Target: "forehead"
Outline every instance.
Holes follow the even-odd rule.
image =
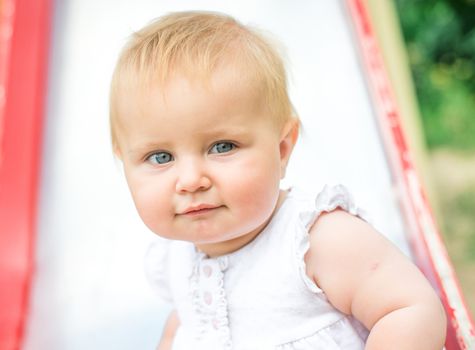
[[[256,81],[246,75],[242,70],[235,66],[228,66],[215,69],[213,73],[207,75],[184,72],[172,72],[163,83],[156,81],[145,79],[125,77],[120,85],[117,100],[119,116],[123,117],[133,112],[138,112],[144,108],[157,107],[170,109],[184,107],[191,103],[199,105],[200,101],[223,107],[240,101],[240,107],[256,107],[264,104],[264,98]]]
[[[182,74],[172,74],[164,84],[150,84],[122,90],[118,99],[118,135],[119,139],[125,134],[141,133],[143,134],[150,133],[152,129],[163,134],[189,133],[198,133],[203,130],[215,130],[254,124],[260,122],[272,122],[260,92],[252,80],[244,77],[236,70],[230,67],[218,70],[205,80],[186,76]],[[268,127],[272,127],[274,123],[269,123]]]

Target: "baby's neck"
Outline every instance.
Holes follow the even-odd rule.
[[[209,257],[214,258],[232,253],[240,249],[254,240],[264,229],[266,227],[282,204],[287,194],[287,191],[283,191],[281,190],[275,207],[272,213],[268,219],[261,225],[254,230],[248,233],[230,240],[222,242],[207,244],[197,244],[195,245],[198,250],[204,253]]]
[[[238,250],[254,240],[267,225],[268,221],[266,221],[263,225],[259,227],[255,230],[242,236],[240,236],[230,240],[222,242],[209,244],[197,244],[195,245],[198,250],[204,253],[209,257],[214,258],[232,253]]]

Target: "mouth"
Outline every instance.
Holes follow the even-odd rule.
[[[196,216],[208,213],[222,207],[222,206],[213,205],[207,204],[199,204],[201,205],[191,206],[187,208],[182,212],[179,213],[179,215],[190,216]]]

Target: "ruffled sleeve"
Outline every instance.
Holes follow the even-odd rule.
[[[315,293],[322,293],[321,289],[307,276],[304,257],[310,246],[308,232],[320,215],[324,212],[330,212],[338,208],[342,209],[353,215],[357,216],[366,221],[368,221],[366,213],[362,209],[357,207],[348,189],[342,184],[331,186],[325,185],[321,192],[316,197],[313,210],[304,210],[300,213],[299,220],[302,228],[297,235],[296,240],[296,253],[298,261],[299,271],[300,275],[303,280],[306,287]]]
[[[323,189],[317,196],[315,202],[316,214],[313,220],[309,226],[312,226],[315,221],[321,213],[326,212],[330,212],[338,208],[342,209],[353,215],[357,216],[366,221],[367,221],[366,214],[362,209],[357,207],[351,194],[345,186],[338,184],[340,185],[331,186],[325,185]]]
[[[145,256],[145,273],[148,281],[152,289],[163,301],[171,303],[172,302],[172,298],[169,285],[169,254],[171,241],[157,237],[150,245]]]

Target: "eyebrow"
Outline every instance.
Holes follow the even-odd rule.
[[[205,139],[206,138],[227,139],[232,139],[241,136],[246,133],[246,128],[241,127],[233,128],[235,130],[231,130],[226,127],[224,128],[212,128],[209,130],[205,130],[196,135]],[[172,144],[168,141],[152,141],[142,144],[134,145],[126,152],[132,155],[148,153],[150,151],[162,149],[165,150],[172,148]]]
[[[127,153],[134,155],[137,154],[143,154],[153,150],[164,149],[166,149],[170,147],[170,143],[152,142],[146,142],[148,143],[137,145],[135,145],[130,148]]]

